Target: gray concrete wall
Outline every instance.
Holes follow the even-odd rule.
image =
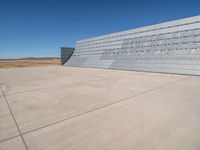
[[[116,33],[106,35],[94,38],[84,40],[76,42],[76,47],[74,52],[71,58],[67,61],[66,66],[92,67],[99,68],[122,69],[129,70],[157,72],[172,73],[183,74],[200,75],[200,16],[193,17],[159,24],[140,28]]]
[[[62,65],[66,63],[72,55],[74,51],[74,48],[61,47],[61,63]]]

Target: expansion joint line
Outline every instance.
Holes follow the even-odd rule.
[[[8,108],[12,117],[17,128],[23,142],[26,149],[27,150],[28,150],[28,148],[23,137],[18,125],[14,115],[10,106],[7,99],[5,94],[1,86],[0,86],[2,93]]]
[[[28,131],[24,133],[23,134],[23,135],[37,131],[42,129],[48,127],[61,123],[65,121],[68,121],[73,119],[96,111],[101,110],[108,107],[116,104],[119,103],[130,100],[132,98],[137,97],[150,92],[163,88],[167,86],[172,85],[179,82],[187,79],[187,77],[185,78],[183,78],[174,82],[168,83],[169,84],[159,86],[152,89],[150,89],[140,93],[132,95],[131,96],[120,99],[114,102],[109,103],[99,107],[95,108],[79,114],[77,114],[68,118],[63,119],[58,121],[51,124],[49,124],[45,126],[40,127],[36,129],[30,130],[32,131]]]

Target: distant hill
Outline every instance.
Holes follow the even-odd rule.
[[[7,59],[5,59],[1,58],[3,59],[0,58],[1,61],[5,61],[16,60],[43,60],[56,59],[60,59],[60,57],[29,57],[25,58],[18,58],[14,59],[16,58],[9,59],[11,58]]]

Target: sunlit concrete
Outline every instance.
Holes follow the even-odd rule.
[[[17,137],[4,141],[0,142],[0,149],[3,150],[26,150],[26,149],[22,141],[21,137]]]
[[[12,137],[19,135],[19,133],[16,127],[13,119],[8,108],[4,97],[0,88],[0,141],[11,138]]]
[[[18,69],[0,69],[0,78],[1,88],[4,92],[0,94],[0,150],[6,150],[13,149],[14,145],[20,145],[19,148],[24,149],[26,144],[28,150],[46,150],[85,149],[89,150],[98,149],[134,149],[142,150],[156,149],[172,150],[183,149],[198,150],[200,147],[199,143],[200,139],[200,76],[192,76],[141,72],[97,69],[79,68],[55,66],[53,67],[38,67]]]
[[[85,67],[116,69],[139,71],[161,72],[170,73],[196,75],[200,75],[200,16],[195,16],[193,17],[171,21],[154,25],[114,33],[91,38],[82,40],[76,42],[75,50],[70,58],[64,65],[68,66]],[[67,59],[68,55],[63,53],[61,56]],[[70,53],[70,49],[68,52]]]

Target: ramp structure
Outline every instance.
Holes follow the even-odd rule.
[[[183,19],[154,25],[140,28],[116,33],[105,35],[76,42],[76,46],[74,52],[69,60],[65,64],[65,66],[92,67],[99,68],[122,69],[126,70],[145,71],[155,72],[172,73],[183,74],[200,75],[200,16],[197,16],[189,18]]]

